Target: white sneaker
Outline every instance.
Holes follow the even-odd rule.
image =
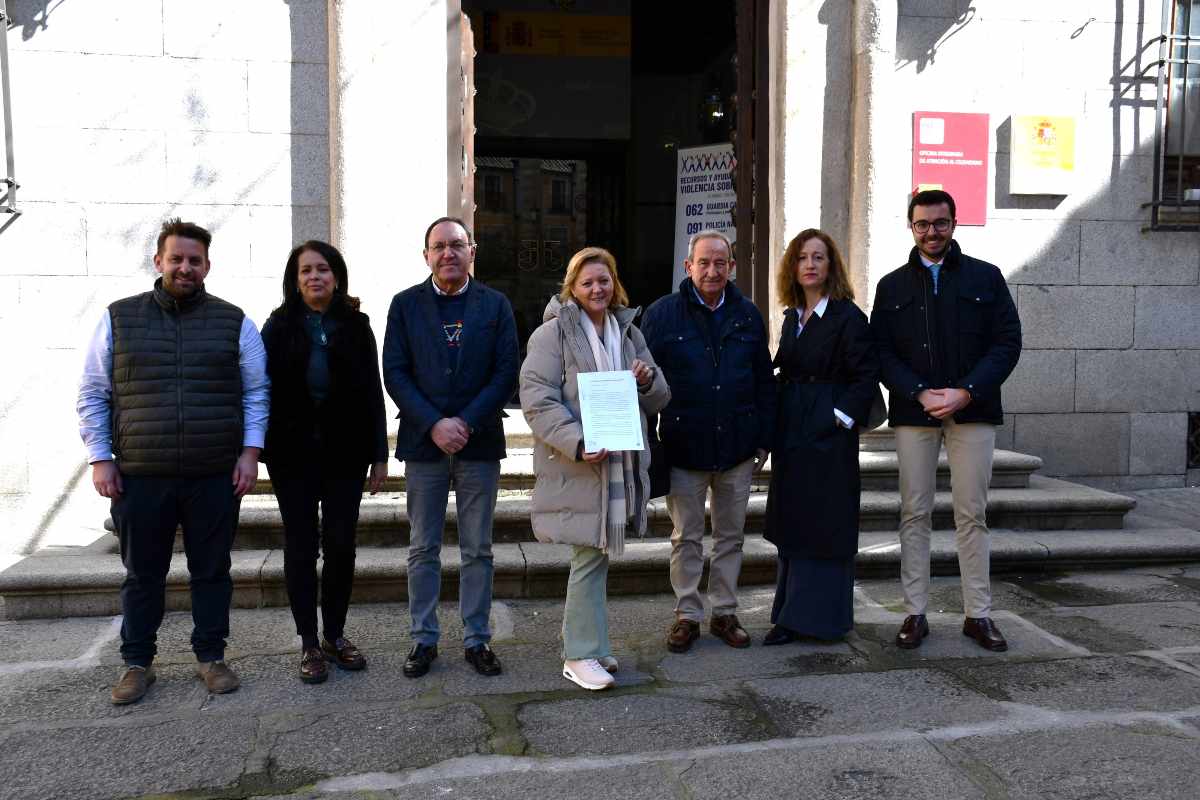
[[[562,674],[567,679],[588,690],[600,690],[608,688],[614,684],[615,680],[600,664],[597,659],[585,659],[581,660],[569,660],[564,662]]]
[[[612,655],[602,657],[597,660],[601,667],[611,674],[617,672],[619,668],[618,660]]]

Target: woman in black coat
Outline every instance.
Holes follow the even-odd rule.
[[[858,544],[860,486],[859,463],[859,428],[867,421],[878,387],[879,363],[866,315],[853,303],[853,292],[842,258],[833,240],[821,230],[809,229],[798,234],[789,245],[776,271],[776,296],[787,309],[775,361],[780,387],[764,536],[779,549],[777,586],[771,620],[775,624],[764,640],[765,645],[785,644],[801,637],[832,641],[846,635],[853,627],[854,561]]]
[[[279,505],[285,531],[285,579],[293,616],[303,644],[298,676],[306,683],[321,683],[328,677],[327,658],[343,669],[358,670],[366,667],[365,657],[343,634],[354,576],[356,526],[364,487],[374,494],[386,480],[388,459],[384,405],[376,343],[367,316],[359,311],[359,301],[347,294],[348,278],[345,261],[337,249],[323,242],[308,241],[291,250],[283,279],[283,302],[271,315],[262,329],[271,386],[270,416],[263,455]],[[319,591],[324,637],[318,642],[316,564],[319,548],[325,553]]]

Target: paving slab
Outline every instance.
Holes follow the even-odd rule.
[[[575,800],[610,800],[615,797],[643,800],[678,800],[677,781],[670,764],[657,763],[613,766],[605,769],[578,767],[556,762],[553,769],[527,769],[528,759],[505,759],[504,764],[495,766],[496,773],[478,777],[454,777],[474,770],[487,768],[483,765],[496,757],[466,757],[428,769],[397,774],[360,776],[318,784],[318,789],[264,798],[260,800],[365,800],[428,800],[431,796],[462,797],[474,800],[494,800],[500,798],[571,798]],[[361,787],[336,790],[337,785]],[[402,784],[396,788],[377,788]]]
[[[84,655],[94,642],[104,642],[114,637],[113,619],[109,617],[72,617],[56,619],[0,621],[0,674],[3,674],[3,665],[24,662],[41,662],[74,659]]]
[[[997,700],[1063,711],[1177,711],[1200,706],[1200,678],[1146,658],[1116,656],[1070,659],[1024,663],[982,664],[949,664],[943,667],[980,693]]]
[[[206,699],[204,709],[216,713],[235,713],[258,714],[278,709],[304,711],[316,708],[335,708],[358,704],[366,704],[415,699],[440,684],[438,671],[431,671],[428,681],[422,682],[407,679],[402,674],[404,654],[393,651],[369,653],[368,668],[354,672],[340,670],[330,664],[330,677],[323,684],[305,684],[298,677],[299,654],[248,655],[228,661],[241,680],[241,689],[227,695],[214,695]]]
[[[892,730],[927,730],[945,726],[970,724],[1003,718],[1007,714],[1001,705],[953,675],[930,669],[910,669],[871,674],[819,675],[752,681],[745,685],[755,695],[782,735],[792,737],[877,733]]]
[[[1081,645],[1095,652],[1128,652],[1151,649],[1200,645],[1200,604],[1183,602],[1160,603],[1064,608],[1029,613],[1024,617],[1029,621],[1052,633]]]
[[[699,759],[678,764],[679,776],[692,800],[776,800],[783,798],[818,800],[870,798],[880,800],[980,800],[989,796],[960,771],[949,769],[943,756],[929,742],[915,741],[868,743],[844,742],[792,752],[758,752],[717,759]]]
[[[208,694],[191,665],[161,665],[156,668],[157,679],[141,704],[130,706],[113,706],[109,692],[122,673],[122,667],[114,665],[77,669],[38,669],[18,674],[9,674],[0,679],[0,724],[6,725],[23,723],[50,724],[72,721],[95,721],[145,718],[147,708],[156,714],[192,713],[200,710]]]
[[[1142,571],[1129,570],[1117,572],[1091,573],[1078,572],[1053,576],[1029,576],[1022,579],[1020,584],[1029,593],[1051,604],[1059,606],[1085,606],[1118,604],[1136,602],[1166,602],[1171,601],[1200,602],[1200,588],[1183,585],[1169,577]]]
[[[563,691],[576,692],[579,687],[562,677],[563,661],[558,647],[511,645],[496,651],[504,669],[501,675],[490,677],[479,676],[462,656],[461,651],[451,651],[445,655],[442,674],[442,692],[448,696],[479,696]],[[619,686],[633,686],[648,683],[653,680],[649,674],[638,671],[636,655],[626,650],[616,649],[614,653],[620,665],[616,676]]]
[[[1197,739],[1165,726],[1144,724],[1129,726],[1103,726],[1022,733],[1018,735],[961,738],[944,748],[956,754],[958,767],[986,774],[999,789],[988,796],[1001,796],[1017,800],[1124,800],[1153,797],[1157,800],[1195,800],[1200,766],[1200,749]]]
[[[598,696],[526,704],[518,712],[519,723],[530,748],[529,754],[543,756],[596,756],[697,747],[722,743],[770,739],[773,734],[766,721],[738,689],[696,688],[661,690],[655,693],[606,692]]]
[[[760,647],[760,637],[755,636],[753,646],[745,649],[733,649],[711,636],[702,636],[686,654],[671,653],[664,648],[656,672],[663,680],[676,683],[705,683],[717,680],[738,680],[746,678],[792,675],[803,672],[845,672],[859,670],[866,666],[868,659],[848,642],[858,638],[852,633],[845,642],[823,643],[804,641],[772,647]]]
[[[324,713],[280,716],[263,735],[273,737],[270,754],[275,770],[293,774],[298,781],[310,776],[344,775],[348,773],[383,772],[424,767],[446,759],[486,751],[491,729],[482,710],[470,703],[455,703],[434,708],[412,709],[401,707],[330,709]]]
[[[1023,576],[1006,576],[1002,578],[994,576],[991,583],[993,607],[1017,613],[1051,607],[1053,603],[1043,600],[1025,588]],[[935,576],[931,577],[928,608],[935,613],[963,613],[962,584],[959,576]],[[866,597],[893,612],[904,613],[903,589],[898,578],[889,580],[869,579],[856,582],[856,588]]]
[[[240,779],[248,757],[255,747],[258,721],[253,718],[191,714],[185,718],[157,719],[146,723],[58,728],[52,732],[34,728],[12,731],[3,741],[4,758],[0,759],[0,784],[6,797],[34,800],[124,797],[231,787]]]
[[[929,635],[918,648],[910,650],[899,649],[895,644],[895,635],[906,615],[877,607],[856,608],[856,632],[869,647],[872,657],[880,659],[889,666],[905,668],[947,659],[981,659],[988,660],[1023,659],[1033,657],[1064,657],[1086,653],[1069,641],[1063,641],[1029,622],[1028,615],[1017,615],[1007,611],[994,611],[992,617],[1008,641],[1009,649],[1005,652],[989,652],[962,634],[963,616],[959,613],[928,613]]]

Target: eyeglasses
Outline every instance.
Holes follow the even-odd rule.
[[[459,255],[463,254],[469,250],[473,245],[464,241],[456,241],[450,243],[438,242],[431,245],[426,249],[431,252],[438,255],[443,253],[448,249]]]
[[[953,221],[945,218],[939,218],[931,222],[927,220],[918,220],[910,223],[911,228],[918,234],[926,234],[932,226],[937,233],[945,233],[952,227]]]

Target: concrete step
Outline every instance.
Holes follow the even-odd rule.
[[[893,449],[860,449],[859,461],[863,488],[869,490],[895,491],[898,487],[898,459]],[[992,488],[1020,488],[1028,486],[1029,476],[1041,468],[1042,462],[1039,457],[998,449],[994,456],[992,479],[990,484]],[[501,462],[501,489],[518,490],[532,490],[534,479],[531,449],[510,448],[508,457]],[[389,460],[389,474],[384,491],[392,494],[405,492],[404,464],[393,459]],[[950,486],[949,466],[944,449],[939,456],[938,475],[938,490],[948,491]],[[273,491],[265,465],[260,465],[259,478],[252,492],[256,494],[269,494]],[[757,488],[766,489],[770,479],[771,463],[770,459],[761,474],[756,477]]]
[[[990,527],[1029,530],[1121,529],[1124,515],[1137,504],[1131,498],[1067,482],[1033,475],[1027,488],[999,488],[989,492],[988,520]],[[363,497],[358,528],[358,543],[363,546],[408,546],[409,523],[402,494],[380,495]],[[269,495],[254,495],[243,500],[235,546],[244,549],[270,549],[283,547],[283,528],[274,498]],[[530,500],[527,491],[504,490],[498,499],[492,532],[496,542],[533,542],[530,526]],[[898,530],[900,519],[900,497],[896,491],[863,491],[860,506],[860,531]],[[672,525],[663,499],[649,503],[649,538],[669,537]],[[756,491],[750,496],[746,527],[747,532],[761,533],[767,498],[766,491]],[[949,492],[936,493],[933,524],[936,529],[953,528],[952,502]],[[456,513],[452,496],[448,507],[445,542],[457,542],[455,530]]]
[[[995,574],[1111,568],[1200,561],[1200,531],[1181,529],[1019,531],[994,529],[991,538],[991,570]],[[125,574],[118,556],[112,553],[39,551],[0,573],[0,619],[106,615],[120,614],[119,590]],[[498,598],[562,597],[568,572],[569,550],[566,546],[526,542],[497,544],[494,548],[494,596]],[[287,606],[281,549],[239,550],[233,553],[234,607]],[[625,556],[611,563],[608,590],[613,595],[669,592],[669,540],[652,539],[630,542]],[[354,603],[395,602],[407,599],[407,551],[403,548],[361,547],[357,554]],[[861,577],[898,577],[899,545],[895,530],[862,533],[856,572]],[[776,549],[758,535],[746,536],[741,585],[772,584],[775,580]],[[167,609],[187,610],[190,606],[185,558],[177,553],[167,578]],[[957,575],[957,558],[952,531],[936,531],[931,542],[933,574]],[[456,547],[443,550],[442,599],[456,598],[459,564]]]

